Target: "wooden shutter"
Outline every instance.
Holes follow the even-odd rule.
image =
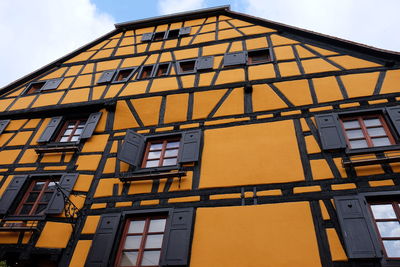
[[[196,69],[199,70],[205,70],[212,69],[214,64],[214,56],[206,56],[202,57],[199,57],[197,60],[196,65]]]
[[[11,120],[0,120],[0,134],[2,134],[4,130],[5,130],[8,125],[10,121]]]
[[[179,162],[182,163],[193,162],[198,161],[200,148],[202,130],[193,130],[192,131],[188,131],[183,133],[181,141],[181,148],[179,154]]]
[[[39,139],[38,138],[37,142],[49,142],[56,131],[62,120],[62,118],[60,115],[59,117],[55,117],[51,118],[51,119],[45,130],[43,132]]]
[[[343,130],[340,124],[337,114],[326,114],[322,115],[316,115],[315,117],[318,130],[320,137],[323,150],[332,150],[346,148],[346,144],[345,139],[343,135]]]
[[[394,107],[390,107],[386,108],[386,110],[391,122],[395,129],[397,133],[398,137],[400,137],[400,106],[396,106]]]
[[[152,41],[153,37],[153,33],[144,33],[142,36],[142,37],[141,41],[143,42],[147,42]]]
[[[21,190],[24,184],[28,177],[28,175],[15,175],[10,183],[4,192],[0,200],[0,215],[2,215],[6,214],[13,203],[15,199]]]
[[[182,36],[189,35],[191,31],[191,27],[182,27],[184,28],[180,28],[179,32],[179,36]]]
[[[224,60],[224,66],[226,66],[241,65],[246,64],[247,60],[247,56],[246,52],[242,51],[241,52],[237,52],[226,54],[225,53]]]
[[[82,139],[86,139],[91,137],[95,129],[102,114],[102,112],[97,112],[89,115],[89,117],[86,123],[82,133],[80,137]]]
[[[165,238],[163,242],[163,249],[160,261],[160,266],[188,266],[189,262],[189,255],[191,240],[192,233],[194,212],[194,208],[182,208],[178,209],[174,209],[168,224],[166,228]]]
[[[65,203],[63,194],[57,190],[56,190],[53,195],[48,204],[47,209],[45,213],[48,214],[58,214],[62,213],[63,209],[64,209]],[[59,183],[59,186],[63,193],[64,193],[66,197],[69,197],[71,190],[72,192],[73,186],[74,186],[79,174],[75,173],[64,174],[61,179]]]
[[[100,219],[99,226],[98,224],[97,230],[93,239],[92,245],[88,254],[86,261],[85,267],[106,267],[110,266],[109,261],[110,253],[111,253],[121,216],[118,212],[113,214],[103,214]]]
[[[46,81],[45,85],[41,88],[41,91],[52,90],[57,89],[59,85],[60,85],[63,80],[63,78],[56,78],[58,79],[53,79]]]
[[[345,243],[347,255],[350,259],[379,258],[383,257],[382,256],[381,250],[377,236],[372,224],[373,223],[369,216],[365,199],[363,197],[356,195],[351,196],[339,196],[334,198],[338,218]]]
[[[115,70],[107,70],[109,71],[104,71],[101,76],[97,82],[99,84],[103,83],[107,83],[111,81],[115,73]]]
[[[139,166],[143,151],[145,143],[145,137],[140,134],[137,133],[130,129],[128,129],[125,136],[123,144],[117,155],[118,159],[131,165],[135,167],[135,168]]]

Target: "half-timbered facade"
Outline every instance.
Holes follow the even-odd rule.
[[[185,266],[189,267],[254,266],[400,266],[400,104],[400,53],[382,50],[234,12],[226,6],[118,24],[113,31],[70,54],[0,89],[0,261],[9,266]]]

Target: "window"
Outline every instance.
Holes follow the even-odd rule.
[[[118,252],[115,266],[133,266],[137,267],[142,266],[159,266],[161,251],[164,235],[167,217],[165,216],[149,216],[147,217],[131,218],[126,221]]]
[[[33,82],[28,85],[28,87],[24,90],[23,95],[28,95],[38,93],[42,91],[52,90],[57,89],[63,80],[63,78],[55,78],[57,79],[46,80],[48,81]]]
[[[52,179],[48,178],[36,179],[32,181],[20,204],[15,213],[15,215],[24,215],[29,216],[38,215],[42,215],[46,209],[51,198],[52,198],[53,194],[56,190],[56,184],[58,184],[58,179]]]
[[[183,61],[179,61],[178,64],[178,71],[180,74],[191,73],[195,72],[195,68],[196,60],[185,60]]]
[[[180,143],[180,138],[171,139],[148,141],[147,143],[142,165],[142,168],[158,167],[167,166],[172,166],[177,164],[178,155]]]
[[[370,202],[369,204],[373,217],[378,234],[383,245],[385,254],[387,258],[393,258],[400,259],[400,201],[385,201],[383,202]]]
[[[40,92],[40,91],[45,84],[45,82],[35,82],[30,84],[25,92],[25,95],[35,94],[36,93]]]
[[[268,49],[263,49],[261,50],[249,51],[248,54],[248,64],[252,64],[263,63],[271,61],[270,52]]]
[[[58,142],[74,142],[79,141],[81,135],[86,124],[86,119],[77,119],[75,120],[67,120],[64,124],[58,136],[55,141]]]
[[[113,82],[124,82],[128,81],[131,77],[135,70],[136,69],[130,68],[126,69],[122,69],[118,71],[115,77]]]
[[[138,79],[143,79],[150,78],[152,74],[154,65],[149,65],[151,66],[143,66],[141,71],[138,77]]]
[[[163,40],[165,35],[165,32],[157,32],[154,34],[153,41],[156,41]]]
[[[157,77],[167,76],[169,71],[170,65],[169,63],[165,63],[163,64],[159,64],[157,68],[157,70],[155,74],[156,78]]]
[[[376,114],[378,115],[369,115],[353,117],[345,118],[341,118],[341,120],[346,139],[348,146],[352,149],[373,147],[393,145],[395,142],[384,119],[382,115]]]
[[[173,30],[169,30],[167,35],[167,39],[171,39],[178,38],[179,36],[180,29],[177,29]]]

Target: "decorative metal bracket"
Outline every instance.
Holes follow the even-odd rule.
[[[56,190],[62,194],[64,202],[64,207],[63,211],[65,216],[67,220],[71,225],[73,229],[74,232],[75,230],[75,225],[77,218],[83,215],[82,211],[73,203],[65,193],[63,188],[60,186],[58,182],[55,182],[56,186]]]

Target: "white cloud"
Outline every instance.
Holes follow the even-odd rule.
[[[400,9],[400,1],[396,0],[386,0],[382,3],[375,0],[300,0],[236,0],[235,3],[240,2],[244,12],[271,20],[314,31],[358,42],[377,47],[396,51],[400,51],[400,39],[398,36],[398,26],[400,23],[400,16],[397,14]]]
[[[71,52],[81,46],[97,38],[113,29],[114,19],[110,16],[97,10],[95,5],[88,0],[38,0],[12,1],[0,0],[0,35],[2,40],[0,44],[1,61],[0,62],[0,88],[11,82]]]
[[[206,6],[205,0],[159,0],[158,3],[159,14],[169,14],[186,11],[198,9],[203,8]]]

